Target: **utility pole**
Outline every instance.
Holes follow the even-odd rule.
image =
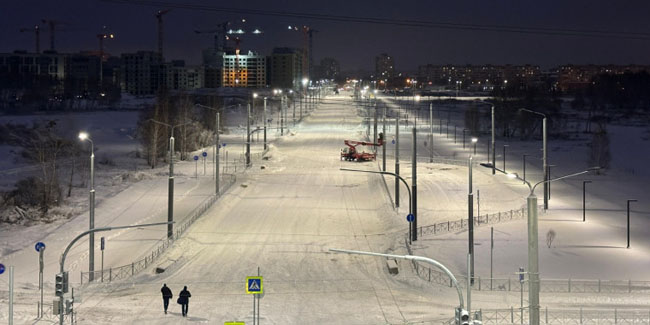
[[[168,9],[166,10],[162,10],[157,12],[155,16],[157,18],[158,34],[158,52],[160,56],[160,57],[162,61],[163,55],[163,21],[162,17],[172,9]]]
[[[415,123],[412,132],[412,148],[412,184],[412,206],[414,218],[412,223],[412,241],[417,241],[417,149],[416,126]]]
[[[378,108],[376,100],[375,99],[374,112],[374,127],[373,129],[374,133],[374,137],[372,141],[372,143],[376,143],[378,138]],[[377,146],[373,146],[373,150],[375,153],[376,155],[377,150]]]
[[[633,202],[637,202],[637,200],[635,199],[628,199],[627,202],[627,247],[629,250],[630,246],[630,203]]]
[[[215,130],[216,128],[215,153],[216,157],[215,158],[215,177],[216,181],[215,186],[215,194],[218,196],[220,193],[220,176],[219,172],[220,160],[220,143],[219,139],[220,125],[220,114],[218,111],[216,114],[216,121]]]

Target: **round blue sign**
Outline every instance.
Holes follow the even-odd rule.
[[[2,264],[0,264],[0,274],[3,274],[5,270],[5,266]]]
[[[408,222],[413,222],[414,220],[414,215],[412,214],[408,214],[406,218]]]
[[[224,148],[226,145],[226,143],[221,144],[223,145]]]
[[[207,152],[202,152],[202,156],[205,157],[207,157]]]
[[[199,157],[195,155],[193,158],[195,161],[199,159]]]
[[[47,246],[42,242],[37,242],[35,245],[35,249],[38,253],[39,252]]]
[[[223,146],[220,144],[219,143],[218,148],[221,148]]]
[[[396,142],[393,138],[392,143],[393,144],[397,143]]]

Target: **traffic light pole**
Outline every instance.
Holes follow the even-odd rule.
[[[133,225],[123,226],[107,227],[91,229],[83,232],[74,238],[68,245],[62,254],[60,258],[60,275],[65,273],[64,269],[65,259],[69,251],[76,242],[80,239],[87,235],[92,233],[131,228],[146,227],[173,224],[174,220],[170,222],[165,222],[146,224]],[[63,325],[64,311],[63,304],[64,306],[64,291],[59,294],[59,324]]]

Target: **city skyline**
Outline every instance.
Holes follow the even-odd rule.
[[[637,6],[599,1],[586,2],[530,4],[482,4],[474,1],[457,4],[420,4],[410,1],[395,9],[392,3],[355,2],[351,4],[340,1],[329,2],[327,7],[293,1],[276,3],[272,6],[261,1],[251,1],[250,6],[263,11],[333,14],[341,8],[345,8],[346,16],[472,24],[479,26],[513,26],[525,28],[548,28],[585,31],[590,30],[617,32],[632,36],[641,35],[640,39],[627,39],[620,37],[599,37],[598,33],[587,36],[550,35],[542,33],[479,31],[460,29],[421,28],[390,25],[279,17],[274,16],[219,13],[175,8],[164,17],[165,26],[164,37],[165,60],[184,59],[190,64],[198,64],[201,60],[201,50],[214,44],[211,36],[196,34],[193,30],[214,28],[218,22],[247,18],[251,28],[261,28],[265,34],[243,37],[242,50],[254,50],[269,55],[273,47],[302,47],[302,33],[287,30],[287,25],[307,25],[318,30],[314,37],[314,63],[325,57],[333,57],[340,61],[342,70],[373,70],[375,55],[385,52],[395,57],[396,70],[402,72],[415,72],[420,64],[535,64],[545,68],[566,64],[649,64],[648,54],[650,45],[645,38],[643,10],[648,4],[639,2]],[[100,1],[68,1],[63,4],[33,0],[20,3],[9,3],[6,12],[17,13],[3,19],[0,52],[11,52],[17,49],[34,51],[34,35],[30,32],[20,32],[20,28],[28,28],[44,18],[64,22],[56,36],[56,50],[66,53],[98,49],[96,34],[106,29],[115,34],[115,39],[104,42],[105,51],[113,55],[140,50],[155,50],[157,38],[155,12],[165,7],[122,4]],[[41,24],[40,39],[41,49],[49,49],[49,32],[46,25]],[[226,4],[222,7],[236,8],[236,4]]]

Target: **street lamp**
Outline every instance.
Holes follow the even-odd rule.
[[[478,138],[474,137],[471,140],[472,144],[473,142],[474,155],[476,155],[476,147],[478,140]]]
[[[168,189],[168,227],[167,236],[169,239],[173,238],[173,211],[174,189],[174,172],[173,167],[174,145],[174,136],[173,136],[175,128],[181,126],[191,123],[192,122],[187,122],[174,125],[158,121],[154,119],[148,119],[152,122],[161,125],[169,127],[171,130],[169,142],[169,166]]]
[[[89,202],[89,229],[94,229],[95,196],[94,179],[94,143],[86,132],[80,132],[78,136],[81,141],[87,141],[91,144],[90,165],[90,179]],[[94,233],[91,233],[89,239],[89,281],[94,281]]]
[[[492,157],[492,175],[495,175],[496,168],[495,165],[495,160],[496,156],[495,149],[496,144],[495,139],[495,105],[492,103],[484,101],[477,101],[485,104],[489,104],[491,107],[491,135]],[[488,151],[488,155],[489,157],[489,153]]]
[[[343,168],[340,168],[341,171],[345,171],[360,172],[378,174],[391,175],[395,177],[401,181],[407,189],[409,196],[409,215],[411,215],[413,211],[413,203],[411,190],[406,182],[404,178],[402,178],[399,174],[385,171],[375,171],[363,170]],[[412,230],[410,224],[409,226],[409,241],[411,244],[412,240]],[[396,185],[396,189],[398,188]]]
[[[220,114],[218,109],[200,104],[196,103],[195,106],[211,110],[215,112],[215,142],[214,146],[215,176],[216,181],[215,186],[215,195],[219,195],[220,182],[219,167],[220,160],[219,149],[219,142],[220,120]],[[254,98],[257,95],[255,94]]]
[[[521,107],[520,111],[523,111],[538,115],[543,117],[543,165],[544,181],[549,179],[548,171],[547,150],[547,118],[545,114],[527,109]],[[549,191],[548,182],[544,183],[544,209],[547,210],[548,208]]]
[[[538,185],[577,176],[599,169],[599,167],[594,167],[583,171],[556,178],[541,181],[532,185],[529,181],[524,181],[530,191],[527,201],[528,225],[528,250],[529,296],[529,316],[530,314],[529,324],[534,325],[539,325],[539,292],[540,290],[539,275],[538,240],[538,223],[537,198],[534,192]],[[515,173],[506,173],[509,178],[523,180]]]

